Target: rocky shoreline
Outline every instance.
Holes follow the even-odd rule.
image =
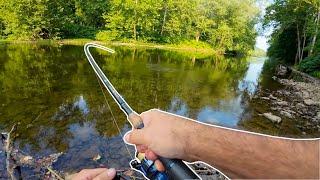
[[[272,91],[260,90],[254,97],[255,100],[268,104],[270,108],[268,112],[259,112],[261,117],[262,116],[274,123],[281,123],[284,118],[289,119],[295,121],[299,121],[298,128],[302,130],[302,134],[306,136],[306,131],[320,132],[320,84],[318,80],[305,74],[295,71],[289,70],[292,69],[282,66],[278,66],[276,74],[278,75],[272,78],[279,83],[284,87],[276,91]]]

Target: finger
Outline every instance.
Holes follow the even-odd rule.
[[[135,129],[131,131],[126,134],[124,138],[126,143],[131,144],[135,144],[144,145],[148,144],[146,142],[146,140],[143,129]]]
[[[145,151],[145,155],[148,160],[150,160],[155,161],[158,157],[154,152],[148,149],[148,150]]]
[[[154,164],[157,170],[161,172],[164,172],[165,171],[165,167],[164,166],[160,160],[155,160]]]
[[[136,147],[138,152],[142,153],[146,153],[144,152],[149,148],[147,146],[143,145],[137,145]]]
[[[156,114],[158,111],[159,110],[154,109],[150,109],[152,110],[149,110],[145,112],[141,113],[140,117],[142,118],[145,125],[147,126],[153,118],[157,117]]]
[[[82,180],[92,179],[101,173],[107,170],[107,168],[97,168],[95,169],[84,169],[79,172],[76,176]]]
[[[104,171],[94,178],[92,179],[95,180],[111,180],[115,177],[116,173],[116,170],[113,168],[111,168],[109,169],[105,171]]]

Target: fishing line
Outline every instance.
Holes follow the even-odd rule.
[[[118,131],[122,139],[123,144],[124,143],[126,150],[131,158],[132,160],[134,157],[130,151],[127,144],[123,141],[123,135],[119,126],[114,115],[114,114],[108,101],[104,91],[103,90],[101,83],[97,76],[96,77],[98,80],[100,88],[103,94],[104,98],[109,110],[113,120],[114,125],[115,124]]]
[[[164,166],[166,170],[165,172],[158,171],[153,161],[146,159],[142,153],[140,157],[136,150],[137,155],[134,159],[131,153],[126,143],[125,146],[129,155],[133,158],[130,162],[130,167],[135,170],[143,174],[145,178],[149,179],[147,178],[158,180],[177,179],[181,180],[188,179],[199,179],[201,178],[180,159],[172,159],[166,158],[159,156],[158,158]],[[107,77],[103,72],[95,61],[89,50],[90,47],[93,47],[101,49],[111,53],[115,53],[115,51],[111,49],[97,44],[91,43],[87,43],[84,47],[84,51],[90,64],[95,72],[99,82],[100,87],[102,91],[107,105],[111,113],[113,119],[114,125],[115,123],[119,133],[123,139],[123,135],[119,126],[109,103],[103,90],[102,85],[106,88],[119,107],[126,115],[128,120],[134,128],[139,129],[144,128],[144,124],[142,119],[139,114],[135,112],[113,86]]]

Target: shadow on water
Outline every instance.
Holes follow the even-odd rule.
[[[86,60],[81,46],[63,46],[28,44],[0,44],[0,67],[0,130],[8,130],[14,123],[19,123],[15,146],[25,152],[34,156],[43,156],[58,152],[65,153],[55,165],[55,168],[68,172],[85,168],[96,167],[101,164],[118,168],[127,168],[130,157],[114,124],[110,112],[104,100],[103,95],[93,71]],[[264,60],[260,59],[252,60],[212,57],[197,59],[181,53],[152,49],[130,49],[122,47],[114,47],[117,53],[113,55],[100,51],[94,51],[94,56],[113,84],[133,108],[138,112],[142,112],[152,108],[157,108],[199,120],[200,121],[229,127],[247,129],[260,132],[261,126],[253,127],[247,127],[241,120],[246,113],[246,118],[251,117],[247,110],[252,109],[249,101],[263,80],[260,76]],[[106,96],[123,134],[130,129],[123,114],[109,96]],[[279,129],[277,125],[267,122],[264,126]],[[291,136],[294,131],[285,131],[284,136]],[[94,161],[93,157],[99,154],[102,158],[98,161]],[[257,121],[266,121],[257,118]],[[129,149],[133,152],[133,148]]]

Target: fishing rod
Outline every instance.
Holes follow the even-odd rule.
[[[159,159],[165,167],[165,172],[161,172],[157,171],[153,161],[146,159],[143,154],[137,153],[135,159],[130,162],[130,166],[141,173],[149,179],[156,180],[160,180],[175,179],[179,180],[186,179],[200,179],[195,172],[188,167],[182,160],[176,159],[170,159],[162,157],[159,157]],[[104,50],[110,53],[115,53],[115,51],[109,48],[93,43],[87,43],[84,47],[84,51],[87,58],[95,73],[114,100],[115,100],[120,108],[126,115],[128,120],[134,128],[138,129],[142,129],[144,126],[143,122],[141,118],[128,104],[124,99],[117,91],[95,61],[92,55],[88,49],[92,47]]]

